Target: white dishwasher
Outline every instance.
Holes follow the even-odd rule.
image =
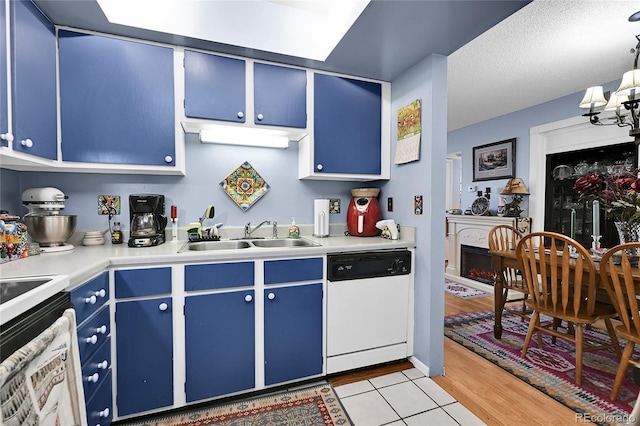
[[[411,270],[411,252],[407,250],[381,251],[332,254],[327,256],[328,277],[327,302],[327,370],[328,374],[406,358],[410,355],[408,341],[411,337],[409,326],[411,308],[410,301],[412,277]]]

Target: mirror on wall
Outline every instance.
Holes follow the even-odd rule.
[[[461,162],[462,152],[456,152],[447,154],[446,161],[446,210],[448,211],[452,209],[461,209],[462,185],[462,171]]]

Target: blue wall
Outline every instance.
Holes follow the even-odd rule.
[[[476,196],[475,192],[468,192],[467,187],[476,185],[480,191],[487,187],[491,187],[491,210],[495,213],[499,200],[499,193],[506,183],[507,179],[473,182],[472,161],[473,147],[516,137],[516,176],[524,179],[525,184],[529,185],[530,177],[529,165],[530,143],[530,128],[580,115],[585,111],[577,107],[585,92],[579,92],[490,120],[450,132],[448,134],[447,151],[451,153],[462,152],[462,193],[461,206],[463,210],[470,207]],[[619,81],[614,81],[603,86],[605,91],[609,90],[615,91],[619,85]],[[523,216],[527,215],[527,201],[526,196],[521,206],[524,211]],[[598,130],[594,125],[594,131]]]
[[[350,189],[364,186],[380,186],[375,183],[342,182],[297,180],[298,148],[296,143],[291,143],[288,149],[277,149],[246,147],[235,147],[212,144],[201,144],[196,134],[188,134],[186,141],[186,176],[174,176],[33,172],[18,172],[1,169],[2,189],[0,200],[0,208],[22,215],[28,211],[20,204],[21,192],[28,188],[50,186],[58,188],[69,196],[64,213],[78,215],[77,230],[98,229],[107,229],[107,217],[98,215],[98,195],[120,195],[122,200],[122,215],[115,217],[129,228],[128,195],[136,193],[160,193],[166,196],[167,215],[171,204],[178,205],[179,226],[183,227],[196,220],[211,203],[216,209],[215,222],[221,222],[228,226],[240,226],[247,222],[256,224],[264,220],[276,220],[283,225],[290,223],[293,216],[299,224],[313,224],[313,198],[341,198],[341,214],[330,216],[330,223],[345,223],[347,207],[351,198]],[[272,188],[245,213],[228,197],[218,183],[245,161],[250,162]]]
[[[444,182],[447,145],[447,105],[447,57],[431,54],[392,82],[392,141],[397,139],[397,127],[395,123],[398,109],[418,99],[422,100],[422,130],[420,160],[402,165],[392,165],[391,180],[383,186],[382,197],[392,196],[396,199],[393,217],[399,223],[416,227],[418,247],[414,266],[415,284],[415,342],[414,353],[417,359],[428,367],[430,376],[443,375],[444,304],[445,216],[445,187]],[[414,215],[413,200],[415,195],[423,195],[423,215]],[[392,142],[392,158],[395,152],[395,142]]]

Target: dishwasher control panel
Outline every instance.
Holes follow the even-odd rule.
[[[339,281],[392,276],[401,275],[406,275],[411,273],[411,252],[408,250],[395,250],[391,251],[382,251],[362,252],[331,254],[327,256],[327,263],[328,267],[327,276],[329,281]]]

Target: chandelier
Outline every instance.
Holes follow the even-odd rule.
[[[634,137],[636,144],[640,144],[640,125],[639,120],[640,108],[640,69],[638,69],[638,59],[640,52],[640,35],[636,35],[637,44],[635,49],[631,49],[631,53],[635,53],[635,57],[633,69],[624,73],[619,88],[611,94],[607,101],[602,86],[589,87],[586,91],[585,95],[579,105],[580,108],[590,109],[583,116],[589,117],[591,124],[598,125],[616,125],[620,127],[630,126],[629,136]],[[604,111],[612,111],[616,115],[601,119],[598,115]],[[640,12],[630,16],[629,21],[638,20],[636,17]]]

